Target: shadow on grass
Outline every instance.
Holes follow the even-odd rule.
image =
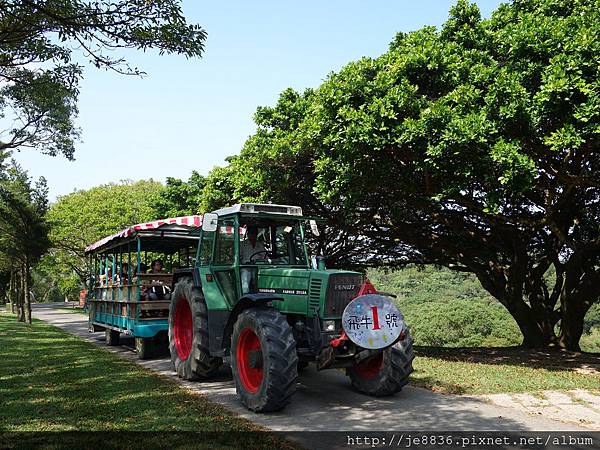
[[[0,332],[12,335],[10,339],[0,338],[0,346],[8,348],[9,365],[0,361],[0,397],[8,399],[6,406],[0,410],[0,431],[54,430],[157,431],[245,432],[258,427],[233,415],[220,405],[209,402],[201,395],[196,395],[113,354],[50,326],[38,323],[31,327],[3,322],[0,315]],[[338,371],[317,372],[314,367],[308,367],[300,376],[296,398],[285,410],[263,416],[267,424],[283,430],[383,430],[401,426],[421,430],[484,429],[516,430],[521,423],[505,417],[499,422],[497,416],[481,412],[479,400],[441,395],[425,390],[407,388],[395,396],[376,398],[351,392],[349,379]],[[268,442],[265,435],[250,436],[239,448],[280,448],[279,444]],[[447,389],[455,390],[451,379],[438,380],[423,372],[423,381],[438,386],[447,382]],[[315,437],[307,436],[307,448],[327,448],[320,435]],[[168,361],[158,359],[152,362],[158,367],[168,367]],[[210,448],[220,448],[218,440],[216,445],[210,444]],[[126,348],[120,350],[134,356]]]
[[[270,448],[263,443],[269,439],[264,432],[180,432],[124,432],[62,432],[40,433],[0,433],[1,442],[0,449],[4,450],[29,449],[60,450],[80,449],[131,450],[170,449],[207,449],[214,450],[242,448]],[[286,445],[282,439],[272,435],[270,442],[271,448],[280,448],[291,449],[298,448],[290,444]]]
[[[415,352],[417,356],[425,356],[450,361],[499,365],[510,365],[546,369],[552,371],[573,371],[581,373],[600,374],[600,354],[574,352],[558,349],[526,349],[521,347],[455,348],[415,346]]]
[[[176,383],[162,378],[53,327],[39,323],[28,325],[16,322],[12,317],[0,316],[0,396],[2,403],[0,410],[0,432],[61,431],[172,431],[215,432],[209,439],[196,447],[187,442],[191,448],[231,448],[248,443],[254,448],[288,448],[287,444],[281,440],[259,433],[238,434],[230,439],[222,437],[229,432],[255,432],[261,429],[255,425],[234,415],[220,405],[210,402],[200,395],[193,395],[180,389]],[[155,445],[164,439],[167,447],[178,448],[186,442],[169,440],[165,434],[148,437]],[[35,441],[44,437],[32,435],[22,439]],[[69,448],[59,441],[56,448]],[[92,435],[89,439],[102,439],[101,435]],[[187,439],[184,435],[176,439]],[[82,448],[79,444],[71,448]],[[21,440],[18,447],[23,448]],[[121,445],[117,448],[129,448]],[[144,448],[137,445],[132,448]]]

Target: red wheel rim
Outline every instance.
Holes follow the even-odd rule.
[[[246,390],[252,393],[258,392],[263,379],[263,369],[259,368],[251,367],[250,362],[250,352],[255,351],[260,351],[261,347],[259,338],[253,330],[249,328],[245,328],[239,335],[237,344],[236,355],[239,376],[241,383]]]
[[[360,363],[356,367],[356,372],[361,378],[366,379],[372,379],[376,377],[379,373],[383,365],[383,353],[380,353],[379,355],[369,359]]]
[[[173,330],[176,350],[180,359],[185,360],[189,357],[191,350],[193,338],[193,323],[191,311],[187,299],[183,298],[177,302],[175,310]]]

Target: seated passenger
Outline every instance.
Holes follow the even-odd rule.
[[[151,283],[147,290],[147,295],[150,300],[156,300],[163,299],[168,300],[171,296],[170,287],[164,284],[163,280],[151,280]],[[150,273],[164,273],[162,260],[158,259],[153,261],[152,260],[151,268],[152,268]]]
[[[125,263],[121,264],[121,270],[119,276],[119,278],[122,284],[128,284],[129,282],[129,265],[128,263]]]
[[[112,272],[111,268],[108,268],[106,272],[99,275],[99,286],[102,287],[107,287],[111,285],[112,285]]]
[[[150,270],[148,270],[148,273],[164,273],[163,267],[163,263],[161,259],[157,259],[152,261]]]
[[[147,265],[144,263],[140,263],[139,270],[138,274],[139,273],[144,274],[148,271]],[[138,280],[138,278],[137,274],[134,274],[134,276],[131,281],[134,284],[136,284]]]

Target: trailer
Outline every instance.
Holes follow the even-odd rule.
[[[121,333],[134,337],[139,359],[147,359],[167,348],[169,308],[173,283],[173,272],[194,268],[202,217],[196,215],[171,218],[133,225],[93,243],[84,250],[89,259],[89,285],[87,291],[86,304],[89,314],[89,332],[105,331],[106,343],[111,346],[119,345]],[[151,272],[151,261],[162,261],[163,270]]]

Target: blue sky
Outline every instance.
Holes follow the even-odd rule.
[[[223,165],[225,157],[239,153],[244,142],[255,129],[252,116],[257,106],[274,104],[280,92],[289,86],[297,90],[318,86],[330,72],[339,70],[344,64],[365,56],[376,57],[385,51],[397,31],[411,31],[426,25],[442,25],[455,1],[437,0],[340,0],[291,2],[275,1],[246,1],[208,2],[183,0],[183,9],[189,21],[201,24],[208,33],[204,58],[191,60],[178,56],[160,56],[155,52],[124,52],[130,63],[149,73],[145,78],[119,76],[115,73],[86,68],[81,86],[77,124],[82,130],[82,141],[77,144],[74,163],[58,156],[54,158],[28,150],[15,154],[16,159],[35,177],[42,175],[48,179],[51,199],[76,190],[123,179],[151,178],[162,181],[168,176],[187,179],[193,169],[205,175],[216,165]],[[501,1],[478,0],[483,17],[488,17]]]

